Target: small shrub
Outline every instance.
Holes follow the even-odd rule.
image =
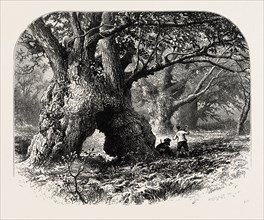
[[[31,142],[31,140],[27,138],[25,138],[21,136],[16,136],[15,139],[15,152],[19,154],[23,154],[23,155],[27,154],[27,151],[29,146]]]

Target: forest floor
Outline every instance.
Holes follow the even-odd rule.
[[[239,189],[237,185],[238,180],[244,180],[250,167],[249,161],[250,157],[250,140],[249,136],[235,136],[231,133],[216,131],[211,132],[207,131],[197,131],[191,133],[189,138],[190,156],[185,158],[166,157],[160,158],[153,162],[145,163],[138,163],[134,165],[119,166],[109,165],[110,158],[105,155],[102,150],[102,146],[104,139],[102,134],[97,133],[87,140],[83,145],[84,151],[82,155],[82,160],[74,159],[74,155],[65,158],[63,163],[50,167],[30,169],[25,162],[19,162],[21,157],[16,152],[15,162],[15,176],[19,179],[20,185],[29,187],[35,190],[47,198],[49,198],[58,203],[118,204],[133,204],[154,203],[160,201],[171,200],[185,198],[194,203],[202,199],[214,200],[223,199],[227,196],[234,196],[239,193]],[[158,144],[160,139],[164,139],[164,136],[157,136],[156,144]],[[231,187],[231,192],[223,190]],[[172,148],[176,147],[174,142],[172,142]]]

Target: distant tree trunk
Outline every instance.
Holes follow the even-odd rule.
[[[195,129],[197,128],[198,116],[197,111],[198,113],[198,100],[193,101],[191,104],[190,102],[189,108],[190,112],[189,113],[189,119],[187,124],[190,129]]]
[[[156,117],[154,118],[155,126],[156,128],[157,126],[157,131],[162,134],[167,134],[172,132],[173,130],[173,126],[171,122],[171,118],[174,112],[172,110],[172,104],[173,100],[171,96],[164,91],[165,92],[160,93],[156,101],[156,109],[154,109]]]
[[[242,112],[239,119],[238,126],[238,134],[240,135],[244,135],[248,132],[247,131],[245,127],[245,123],[248,117],[248,116],[250,109],[250,97],[248,97],[248,101],[246,98],[245,103],[243,107]]]
[[[174,113],[174,122],[178,125],[188,125],[188,127],[193,129],[196,128],[197,123],[198,119],[197,108],[198,98],[202,95],[206,93],[211,86],[214,80],[218,77],[222,70],[218,72],[215,76],[211,78],[209,82],[203,87],[203,84],[213,73],[215,66],[208,71],[197,85],[193,92],[186,97],[180,99],[180,97],[184,92],[187,85],[188,76],[174,83],[171,82],[172,78],[171,71],[165,73],[164,81],[164,85],[160,94],[160,96],[157,100],[157,121],[162,131],[172,131],[173,126],[171,122],[171,118]]]
[[[183,126],[188,126],[189,129],[194,129],[197,127],[198,117],[197,110],[198,112],[198,101],[196,100],[194,101],[186,104],[180,107],[175,113],[173,118],[176,125]]]
[[[156,100],[156,109],[154,109],[154,121],[155,127],[159,128],[158,129],[158,132],[162,134],[168,134],[173,132],[174,125],[173,125],[171,120],[174,113],[175,112],[173,108],[173,101],[181,96],[184,92],[187,80],[185,79],[179,80],[175,83],[172,82],[173,78],[172,74],[173,68],[173,66],[166,69],[163,80],[163,84],[160,90],[159,95]]]

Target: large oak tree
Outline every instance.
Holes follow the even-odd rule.
[[[227,62],[220,59],[231,59],[236,61],[241,58],[240,50],[248,50],[243,37],[236,27],[226,19],[218,15],[204,12],[115,12],[57,12],[40,17],[34,21],[22,35],[19,42],[32,57],[32,67],[27,67],[28,71],[40,64],[42,57],[46,58],[54,74],[53,78],[41,100],[42,107],[39,120],[39,133],[34,136],[28,151],[29,162],[33,164],[40,164],[44,162],[57,160],[63,155],[75,151],[80,154],[83,141],[94,132],[96,128],[105,134],[104,151],[110,155],[119,157],[128,162],[143,160],[155,157],[155,137],[147,120],[133,109],[131,98],[131,86],[140,79],[157,73],[178,64],[202,63],[211,65],[217,70],[216,75],[223,69],[229,72],[243,72],[248,68],[235,68]],[[206,88],[197,84],[197,93]],[[224,52],[233,49],[233,54]],[[177,106],[177,102],[173,102],[174,110]],[[208,80],[212,81],[214,75]]]

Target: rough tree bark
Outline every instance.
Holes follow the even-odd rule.
[[[105,139],[104,148],[105,152],[112,156],[117,156],[124,159],[126,161],[136,162],[144,159],[154,157],[155,153],[155,137],[151,131],[151,127],[145,118],[141,116],[133,109],[131,99],[130,88],[127,89],[124,78],[124,71],[117,51],[115,47],[114,37],[109,37],[101,40],[102,56],[102,63],[111,83],[111,89],[115,88],[116,97],[115,99],[117,102],[116,106],[109,106],[107,103],[104,107],[104,111],[97,113],[97,128],[105,134]],[[103,19],[109,24],[113,23],[112,13],[105,13]]]
[[[39,133],[34,136],[28,151],[28,161],[34,165],[39,165],[47,162],[59,160],[62,156],[75,151],[78,155],[81,151],[82,144],[87,137],[93,134],[96,127],[106,135],[104,147],[106,153],[126,160],[126,162],[134,162],[148,158],[154,158],[155,152],[154,148],[155,144],[155,138],[147,121],[133,110],[131,102],[130,89],[125,86],[123,69],[118,52],[115,47],[115,42],[112,36],[105,37],[109,33],[108,30],[113,21],[113,13],[96,13],[91,19],[91,30],[93,30],[93,38],[88,34],[83,37],[79,37],[74,40],[74,44],[72,48],[64,48],[55,38],[46,26],[41,18],[36,21],[31,25],[32,33],[42,46],[47,55],[54,74],[54,79],[41,99],[42,107],[39,123]],[[102,58],[103,72],[98,72],[94,67],[96,46],[102,35],[96,34],[99,30],[99,24],[101,27],[101,31],[105,33],[104,38],[100,43],[100,49]],[[82,36],[82,31],[76,13],[71,13],[71,25],[75,36]]]
[[[85,64],[92,60],[95,50],[95,45],[91,45],[88,53],[81,53],[81,47],[84,41],[80,39],[75,40],[73,48],[66,48],[62,47],[52,34],[50,30],[46,27],[41,17],[30,26],[35,37],[42,45],[49,59],[51,67],[54,73],[54,77],[52,82],[43,96],[41,100],[42,108],[39,121],[39,133],[33,137],[28,153],[30,164],[39,165],[45,162],[57,160],[63,155],[73,152],[80,153],[82,144],[86,137],[92,134],[96,128],[94,116],[94,107],[97,111],[102,107],[98,95],[99,85],[100,79],[98,75],[93,74],[93,70],[90,66]],[[72,13],[71,21],[74,33],[78,35],[82,34],[79,25],[76,21],[76,14]],[[92,103],[98,104],[91,109]]]

